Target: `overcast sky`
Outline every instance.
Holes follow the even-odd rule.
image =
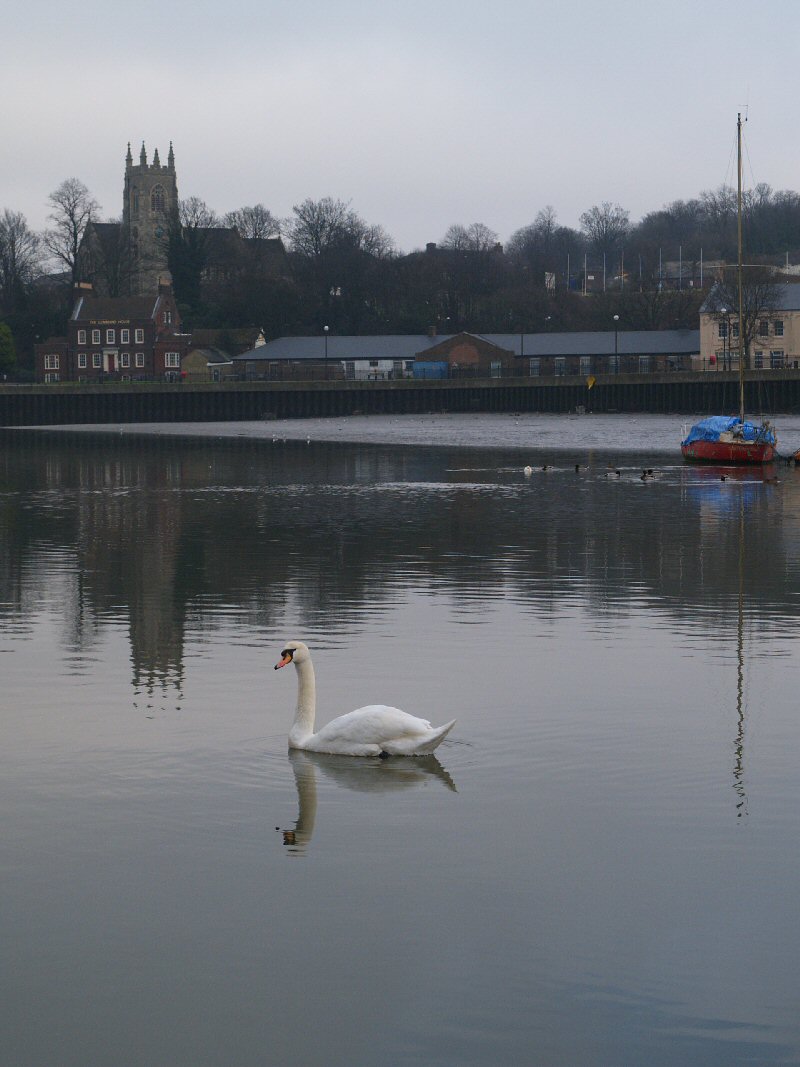
[[[135,5],[88,0],[71,7],[50,0],[29,0],[3,15],[2,114],[0,206],[22,211],[36,230],[46,224],[48,194],[66,177],[79,177],[102,205],[104,219],[120,215],[126,146],[159,148],[163,163],[173,140],[180,196],[198,195],[219,213],[260,202],[282,218],[305,198],[340,197],[369,222],[382,225],[405,252],[440,239],[451,223],[485,223],[505,240],[549,203],[563,224],[577,226],[581,212],[604,199],[624,205],[634,221],[663,204],[736,179],[731,160],[737,110],[749,106],[747,180],[800,190],[800,139],[795,119],[800,21],[799,0],[669,0],[571,0],[570,4],[537,0],[409,0],[391,5],[355,0],[229,0],[225,3],[141,0]]]

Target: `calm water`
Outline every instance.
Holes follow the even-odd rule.
[[[781,467],[774,485],[760,473],[689,469],[664,456],[652,481],[639,479],[644,458],[579,450],[524,478],[531,450],[397,447],[294,442],[142,440],[23,434],[4,437],[0,463],[0,605],[2,862],[0,1062],[18,1067],[537,1064],[570,1067],[800,1064],[800,925],[797,920],[800,813],[800,472]],[[370,701],[391,703],[439,722],[459,718],[437,759],[373,761],[286,753],[296,689],[292,670],[271,670],[288,637],[304,638],[314,650],[321,721]]]

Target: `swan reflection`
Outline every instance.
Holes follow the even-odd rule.
[[[311,840],[315,826],[318,800],[317,779],[319,774],[347,790],[366,793],[383,793],[439,782],[453,792],[457,790],[452,778],[434,755],[408,758],[390,758],[385,760],[366,757],[346,757],[308,752],[300,750],[290,750],[288,756],[294,775],[298,798],[298,816],[293,830],[283,830],[283,841],[290,853],[303,854]]]

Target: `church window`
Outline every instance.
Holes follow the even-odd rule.
[[[151,194],[151,210],[154,212],[164,212],[165,208],[165,192],[163,187],[160,184],[153,187]]]

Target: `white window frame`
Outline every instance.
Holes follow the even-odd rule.
[[[718,339],[725,339],[728,334],[728,324],[726,320],[722,320],[717,322],[718,332]]]
[[[136,368],[143,368],[145,364],[144,356],[144,352],[135,352],[135,364]]]
[[[144,328],[135,328],[135,343],[144,343]]]
[[[770,369],[775,370],[782,369],[785,365],[785,350],[770,350]]]
[[[84,329],[79,329],[77,332],[77,343],[80,345],[85,345],[87,341],[87,331]]]
[[[92,329],[91,334],[92,340],[92,344],[101,344],[101,329]]]
[[[172,314],[170,310],[165,310],[163,314],[163,324],[168,325],[172,323]]]
[[[639,355],[638,365],[640,374],[650,373],[652,364],[651,357],[648,353],[647,355]]]
[[[92,355],[92,367],[95,369],[102,369],[102,353],[98,352],[94,352]]]
[[[177,352],[165,352],[164,357],[164,362],[165,368],[176,369],[180,369],[180,354]]]
[[[125,368],[130,367],[130,352],[122,352],[120,355],[120,366]]]
[[[113,328],[106,328],[106,344],[111,345],[115,344],[115,339],[116,333]]]
[[[126,328],[122,328],[120,331],[120,344],[130,344],[130,329]]]
[[[529,357],[529,376],[534,377],[540,376],[541,370],[541,366],[540,357]]]
[[[784,337],[784,320],[774,320],[774,336],[779,337]]]
[[[86,352],[79,352],[78,355],[78,365],[79,369],[87,369],[87,356]]]
[[[54,383],[60,381],[60,376],[58,372],[52,373],[46,373],[44,379],[46,383]]]
[[[755,350],[754,353],[754,368],[759,370],[763,369],[763,350]]]
[[[45,370],[58,370],[60,366],[59,354],[45,354],[44,361]]]

